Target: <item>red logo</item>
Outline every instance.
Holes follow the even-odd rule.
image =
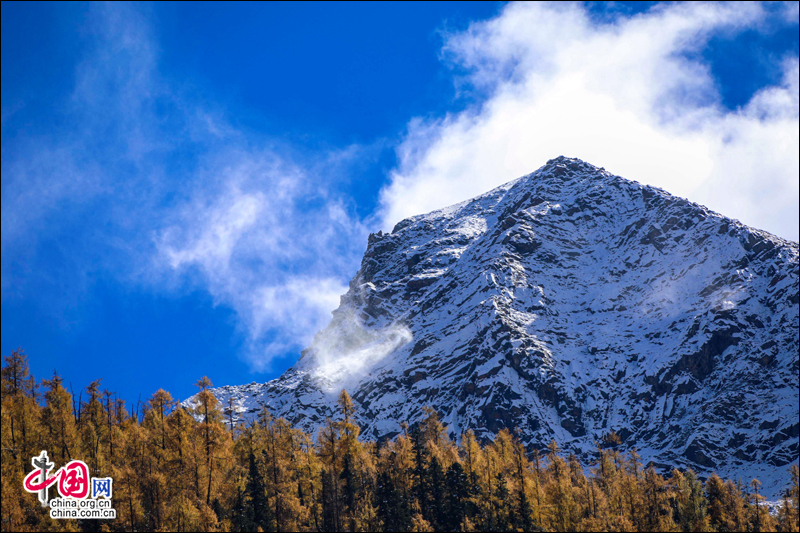
[[[73,460],[60,470],[60,477],[58,490],[62,497],[71,497],[79,499],[87,498],[89,491],[89,478],[87,465],[81,461],[77,460]]]
[[[50,477],[48,475],[55,465],[49,462],[46,451],[42,451],[40,455],[32,459],[32,463],[35,469],[25,476],[23,483],[25,490],[31,493],[38,493],[42,505],[46,506],[48,501],[47,492],[49,487],[58,481],[58,492],[63,497],[83,499],[89,495],[89,474],[87,465],[81,460],[72,460]]]
[[[35,493],[48,488],[59,479],[60,469],[55,476],[48,477],[43,481],[41,481],[41,476],[42,474],[40,470],[32,470],[24,479],[24,487],[28,492]],[[35,481],[39,477],[39,482]]]

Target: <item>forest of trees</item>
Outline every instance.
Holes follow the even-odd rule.
[[[591,465],[582,465],[574,455],[561,453],[555,441],[541,451],[526,449],[512,432],[501,431],[492,443],[481,444],[470,431],[453,442],[434,411],[428,408],[425,420],[390,440],[379,443],[360,439],[352,401],[345,391],[340,392],[338,419],[325,422],[315,438],[263,409],[250,425],[233,424],[232,406],[218,405],[207,377],[198,381],[198,403],[192,411],[182,408],[165,390],[159,390],[131,415],[121,400],[94,381],[75,399],[57,374],[37,384],[30,372],[25,354],[17,350],[5,358],[2,370],[2,505],[0,516],[3,531],[95,530],[118,531],[698,531],[798,531],[798,468],[792,466],[792,482],[775,517],[768,513],[756,479],[747,484],[723,480],[714,474],[703,483],[693,472],[674,470],[666,477],[641,464],[635,450],[621,452],[619,439],[612,433],[597,446],[597,457]],[[117,512],[116,520],[53,520],[34,495],[22,490],[23,477],[32,470],[31,458],[46,449],[57,468],[74,458],[84,460],[93,476],[113,476],[113,505]]]

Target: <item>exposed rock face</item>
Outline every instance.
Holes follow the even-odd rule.
[[[391,437],[399,432],[399,422],[420,420],[425,404],[434,407],[455,435],[469,428],[486,439],[504,427],[519,428],[526,444],[543,448],[551,439],[588,460],[599,437],[612,429],[620,433],[626,448],[636,447],[645,461],[690,467],[704,474],[712,470],[730,478],[761,478],[765,488],[781,489],[788,476],[788,464],[798,460],[798,245],[727,218],[664,191],[619,178],[580,160],[558,157],[537,171],[467,202],[401,221],[390,234],[371,234],[361,266],[328,327],[320,332],[294,368],[267,384],[219,388],[214,391],[224,402],[233,394],[243,413],[255,411],[262,405],[311,431],[334,411],[335,393],[345,385],[358,404],[363,432],[372,437]]]

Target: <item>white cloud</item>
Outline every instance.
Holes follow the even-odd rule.
[[[93,273],[110,274],[132,286],[180,296],[199,287],[211,294],[217,304],[234,310],[248,346],[242,355],[255,370],[268,371],[275,358],[294,355],[311,342],[313,334],[327,323],[357,266],[368,237],[364,227],[335,189],[351,169],[373,150],[359,145],[309,154],[266,135],[245,134],[233,127],[224,110],[160,75],[158,53],[146,7],[127,4],[93,4],[87,12],[85,32],[91,46],[75,71],[75,87],[54,124],[40,137],[23,132],[4,145],[2,195],[3,297],[26,297],[24,284],[41,285],[38,275],[57,281],[59,295],[38,296],[54,315],[66,314],[91,288]],[[56,244],[68,261],[33,271],[38,239]],[[25,106],[22,102],[2,111],[4,129]]]
[[[160,267],[181,277],[193,272],[199,276],[199,281],[218,302],[236,310],[251,343],[247,357],[257,371],[269,370],[273,359],[304,348],[311,342],[312,335],[330,321],[330,312],[338,306],[339,297],[347,291],[346,276],[352,275],[366,235],[364,227],[302,170],[275,158],[239,153],[235,159],[237,165],[204,170],[210,177],[203,182],[219,184],[196,191],[195,197],[178,209],[157,235]],[[222,156],[221,161],[228,163],[230,158]]]
[[[469,72],[460,86],[473,86],[489,95],[480,106],[433,120],[412,119],[398,153],[400,163],[381,195],[383,225],[388,228],[401,219],[473,197],[500,184],[530,172],[557,155],[575,156],[630,179],[658,186],[751,225],[797,241],[798,235],[798,134],[797,59],[784,61],[784,83],[761,90],[745,108],[731,112],[723,107],[710,68],[699,55],[711,34],[763,27],[771,15],[758,3],[682,3],[658,6],[647,13],[606,23],[593,21],[579,4],[520,3],[507,5],[497,18],[471,25],[465,32],[447,36],[442,57]]]

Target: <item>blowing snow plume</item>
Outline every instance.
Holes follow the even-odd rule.
[[[340,389],[350,383],[355,383],[388,355],[412,340],[412,332],[399,321],[383,327],[367,327],[352,309],[344,308],[335,312],[331,323],[324,329],[316,334],[310,347],[303,352],[303,357],[299,364],[312,373],[322,387],[329,390]]]

